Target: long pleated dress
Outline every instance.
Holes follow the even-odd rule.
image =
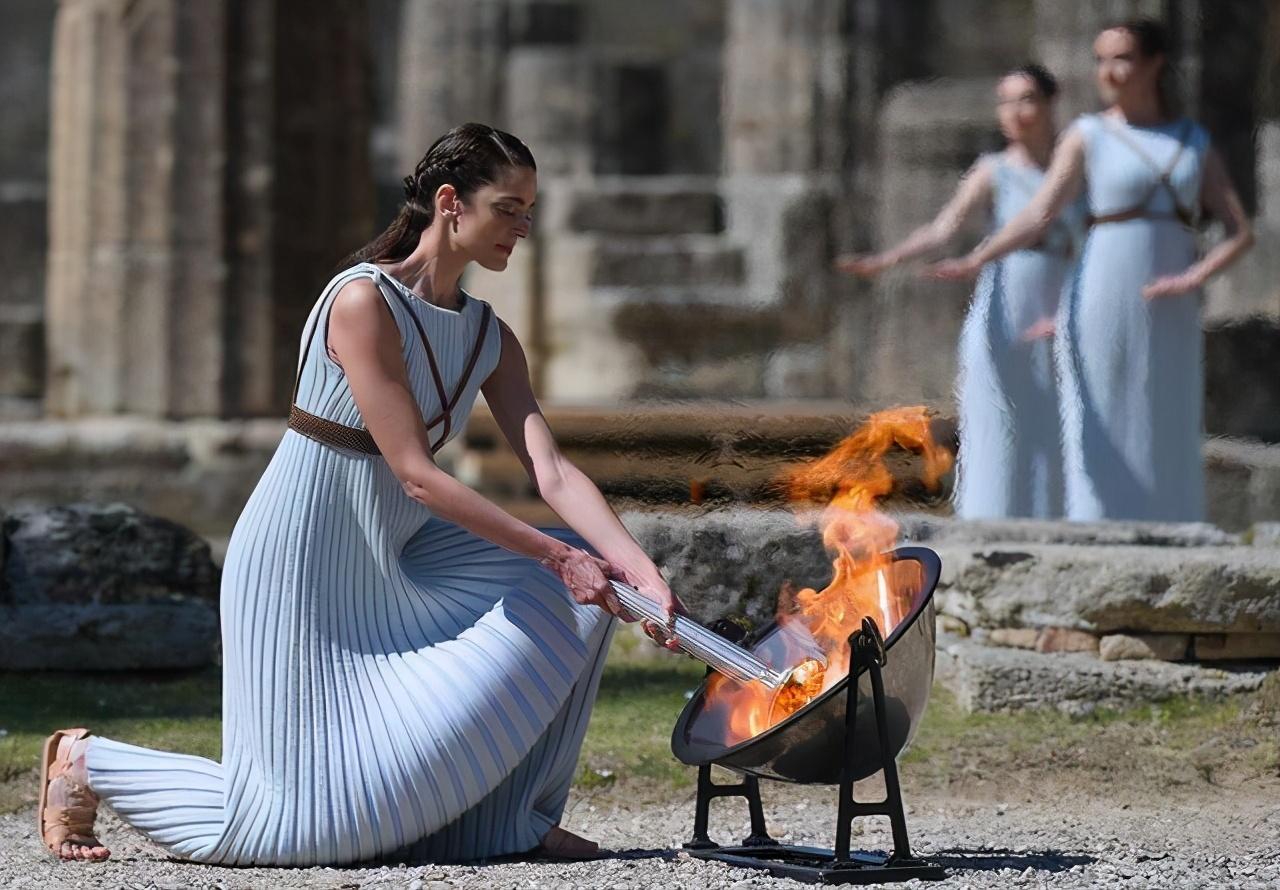
[[[291,429],[285,436],[235,527],[226,556],[221,595],[224,679],[222,763],[95,738],[86,757],[92,787],[122,818],[176,856],[210,863],[290,865],[338,864],[392,857],[399,861],[467,860],[530,850],[562,814],[612,629],[612,620],[597,607],[578,606],[551,572],[438,518],[407,496],[383,459],[315,442]],[[456,313],[425,303],[373,265],[361,264],[334,278],[311,314],[307,328],[326,331],[333,296],[341,285],[361,275],[375,281],[400,329],[409,378],[425,417],[435,417],[442,407],[414,318],[433,346],[442,379],[452,393],[478,335],[485,337],[472,376],[457,401],[448,435],[461,428],[481,383],[499,360],[500,336],[496,321],[479,330],[483,304],[470,296]],[[342,370],[327,354],[324,336],[305,336],[297,405],[315,415],[350,426],[363,426]]]
[[[1199,318],[1200,292],[1148,301],[1140,294],[1143,286],[1159,277],[1184,271],[1196,258],[1195,231],[1187,222],[1197,204],[1209,138],[1204,128],[1185,119],[1157,126],[1137,127],[1100,115],[1086,115],[1074,123],[1085,139],[1087,192],[1091,215],[1104,220],[1090,228],[1078,273],[1062,307],[1057,353],[1062,377],[1067,515],[1074,520],[1122,519],[1196,521],[1204,517],[1205,500],[1202,458],[1203,345]],[[1132,218],[1109,222],[1105,217],[1132,213]]]
[[[1085,211],[1082,201],[1068,206],[1036,247],[1017,251],[982,268],[960,339],[958,389],[960,445],[957,473],[956,512],[964,518],[1059,517],[1063,509],[1062,448],[1057,376],[1054,369],[1052,338],[1027,339],[1027,332],[1038,322],[1053,319],[1082,237]],[[992,222],[996,231],[1021,212],[1043,182],[1044,171],[1012,161],[1003,153],[986,156],[993,182]]]

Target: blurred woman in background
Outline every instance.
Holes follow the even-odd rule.
[[[938,264],[933,271],[942,278],[970,278],[991,263],[1043,238],[1086,185],[1091,223],[1079,268],[1065,297],[1058,325],[1057,354],[1062,390],[1067,515],[1074,520],[1125,519],[1192,521],[1204,519],[1205,500],[1202,458],[1203,358],[1199,317],[1202,287],[1209,278],[1239,258],[1253,242],[1250,225],[1223,163],[1202,126],[1173,112],[1168,83],[1167,36],[1161,23],[1140,18],[1104,29],[1096,39],[1097,85],[1107,110],[1080,117],[1063,136],[1041,188],[1025,209],[966,257]],[[1226,238],[1197,261],[1196,224],[1202,206],[1225,225]]]
[[[964,518],[1049,517],[1061,515],[1063,490],[1058,392],[1052,357],[1053,318],[1084,226],[1082,205],[1062,214],[1037,240],[983,268],[961,335],[958,386],[960,445],[955,509]],[[837,268],[866,278],[943,246],[974,213],[989,212],[994,228],[1000,228],[1017,215],[1041,186],[1056,137],[1052,112],[1058,84],[1045,68],[1031,63],[1010,71],[996,84],[996,115],[1008,146],[1003,151],[980,156],[936,218],[884,253],[840,259]]]

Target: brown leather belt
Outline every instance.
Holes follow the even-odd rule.
[[[1140,219],[1175,221],[1179,222],[1189,227],[1193,225],[1193,221],[1188,214],[1181,212],[1159,212],[1149,211],[1142,208],[1134,208],[1127,211],[1087,217],[1086,224],[1090,227],[1111,223],[1116,223]]]
[[[337,448],[350,450],[370,455],[380,455],[380,450],[367,429],[348,426],[318,416],[305,411],[294,404],[291,408],[288,424],[289,428],[314,441]]]
[[[375,456],[382,453],[366,428],[348,426],[310,413],[298,406],[296,400],[303,371],[319,321],[317,316],[317,323],[312,329],[304,347],[294,390],[294,399],[288,421],[289,428],[310,439],[329,446]],[[441,406],[441,412],[433,419],[425,422],[428,433],[434,428],[443,424],[442,432],[437,443],[431,446],[432,454],[438,452],[448,438],[452,422],[452,412],[458,403],[473,372],[487,338],[492,309],[488,304],[484,304],[478,333],[467,363],[455,387],[452,397],[447,396],[433,351],[422,326],[407,299],[393,285],[392,290],[404,305],[415,325],[425,352]]]

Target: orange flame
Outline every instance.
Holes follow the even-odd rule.
[[[923,456],[922,483],[932,491],[952,465],[952,453],[935,442],[930,430],[930,413],[923,407],[902,407],[876,413],[825,456],[792,470],[782,480],[792,504],[825,504],[818,518],[826,547],[834,554],[834,577],[824,590],[784,588],[779,598],[777,621],[784,651],[772,659],[773,667],[795,667],[788,684],[775,693],[756,682],[744,685],[717,675],[708,682],[707,707],[723,713],[728,745],[750,738],[778,723],[848,675],[848,637],[871,615],[886,639],[913,606],[912,579],[902,577],[889,554],[896,541],[899,525],[875,506],[894,490],[896,478],[884,459],[897,448]]]

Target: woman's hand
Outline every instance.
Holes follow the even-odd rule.
[[[674,634],[675,615],[687,615],[687,608],[671,590],[655,566],[651,564],[640,570],[618,569],[614,577],[618,580],[630,585],[643,595],[661,605],[667,616],[666,626],[644,620],[642,627],[645,633],[658,645],[674,651],[679,645]]]
[[[622,607],[608,579],[617,573],[607,561],[595,557],[582,550],[566,545],[562,545],[540,561],[558,576],[576,602],[582,605],[594,605],[625,621],[636,620]]]
[[[1038,320],[1027,328],[1022,334],[1020,338],[1023,342],[1034,342],[1053,337],[1056,332],[1056,320],[1052,317],[1047,317]]]
[[[1141,293],[1146,300],[1151,301],[1164,297],[1179,296],[1196,290],[1203,286],[1204,282],[1202,276],[1193,270],[1188,270],[1179,274],[1160,277],[1146,285]]]
[[[979,274],[982,264],[970,254],[963,257],[944,260],[928,265],[921,274],[925,277],[940,280],[966,281],[975,279]]]
[[[846,274],[864,278],[872,278],[895,265],[894,261],[887,258],[882,254],[851,254],[837,257],[832,266],[838,271]]]

